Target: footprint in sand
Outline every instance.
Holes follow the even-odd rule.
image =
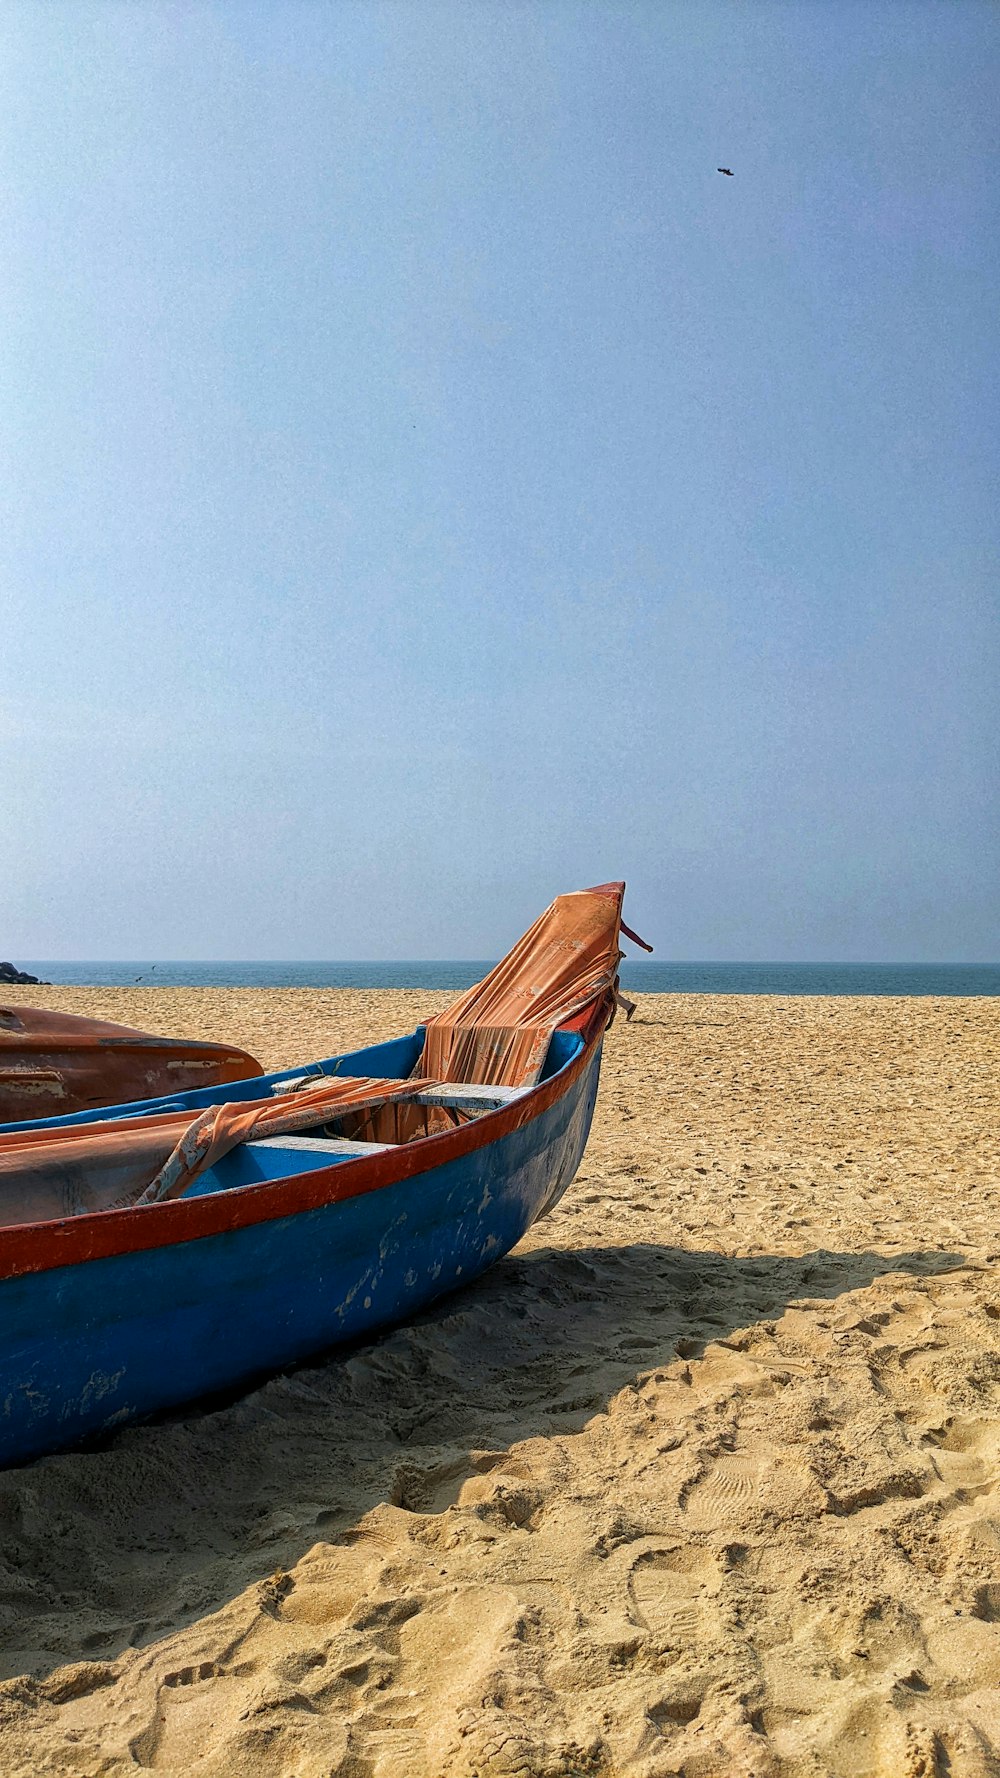
[[[759,1460],[736,1453],[723,1453],[712,1462],[706,1472],[691,1485],[684,1500],[684,1509],[693,1525],[708,1529],[740,1523],[759,1499],[764,1468]]]
[[[635,1560],[628,1578],[634,1619],[659,1642],[669,1647],[692,1647],[699,1637],[703,1638],[717,1615],[713,1600],[720,1578],[717,1565],[709,1552],[700,1549],[685,1548],[672,1551],[658,1550],[646,1551]]]
[[[954,1488],[994,1486],[1000,1474],[1000,1431],[994,1422],[969,1419],[959,1416],[948,1416],[940,1425],[928,1428],[923,1437],[924,1445],[932,1450],[934,1463],[942,1479]]]
[[[418,1699],[411,1697],[411,1709],[388,1719],[375,1713],[365,1721],[363,1736],[365,1751],[364,1763],[359,1762],[356,1769],[361,1772],[380,1774],[401,1773],[417,1773],[426,1768],[424,1735],[419,1727]]]

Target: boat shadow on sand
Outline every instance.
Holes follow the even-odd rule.
[[[741,1257],[637,1243],[529,1250],[509,1256],[481,1280],[371,1344],[335,1352],[268,1380],[246,1394],[121,1432],[101,1444],[0,1473],[0,1677],[49,1671],[73,1661],[110,1661],[128,1647],[146,1645],[219,1609],[251,1585],[292,1566],[315,1544],[350,1543],[364,1514],[379,1505],[418,1515],[440,1513],[457,1501],[462,1485],[524,1439],[577,1433],[639,1374],[699,1357],[708,1343],[780,1317],[796,1301],[833,1300],[890,1273],[927,1277],[963,1266],[961,1254],[930,1250]]]

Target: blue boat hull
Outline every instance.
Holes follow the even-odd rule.
[[[496,1114],[497,1138],[486,1140],[484,1118],[473,1148],[369,1190],[223,1229],[64,1263],[58,1256],[40,1268],[0,1278],[0,1465],[14,1464],[220,1389],[232,1388],[344,1341],[371,1335],[480,1275],[556,1203],[578,1168],[590,1128],[598,1084],[600,1034],[540,1089],[539,1110]],[[437,1141],[454,1150],[460,1134],[415,1145],[428,1152]],[[332,1167],[312,1180],[347,1176]],[[77,1235],[66,1223],[55,1234]],[[215,1199],[238,1200],[233,1190]]]

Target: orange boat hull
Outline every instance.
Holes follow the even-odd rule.
[[[0,1009],[0,1123],[60,1115],[260,1077],[264,1070],[250,1054],[232,1046],[156,1036],[124,1025],[19,1005]]]

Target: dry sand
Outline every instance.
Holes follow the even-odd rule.
[[[609,1039],[597,1122],[580,1176],[557,1211],[482,1282],[372,1346],[282,1375],[231,1406],[125,1432],[106,1447],[0,1475],[0,1772],[116,1778],[145,1771],[194,1778],[641,1778],[983,1778],[1000,1773],[1000,1125],[995,1064],[1000,1001],[651,997]],[[375,992],[4,989],[4,995],[246,1045],[270,1065],[288,1064],[407,1026],[444,996]]]

